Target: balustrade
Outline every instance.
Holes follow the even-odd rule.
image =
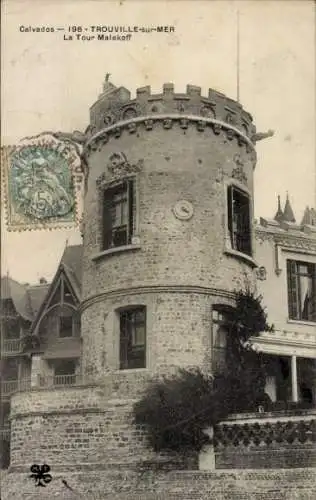
[[[16,354],[20,352],[21,352],[22,347],[20,338],[16,339],[6,339],[2,340],[1,345],[1,354],[4,355]]]

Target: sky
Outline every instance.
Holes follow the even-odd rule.
[[[240,102],[253,116],[258,132],[274,129],[275,136],[257,143],[258,161],[255,172],[255,217],[274,217],[278,193],[284,203],[287,191],[296,217],[300,223],[306,205],[316,207],[316,154],[315,143],[316,121],[315,80],[315,3],[311,0],[236,1],[166,0],[3,0],[1,39],[2,48],[1,123],[1,145],[17,144],[23,137],[49,130],[61,131],[85,130],[89,120],[89,109],[101,92],[105,74],[111,72],[111,81],[118,86],[126,86],[134,96],[136,87],[151,85],[153,92],[161,92],[163,83],[174,82],[176,92],[183,92],[188,83],[201,86],[203,95],[207,96],[209,87],[214,88],[235,99],[237,90],[236,48],[237,10],[240,18]],[[5,213],[2,196],[1,214],[2,218],[1,275],[8,273],[21,282],[35,283],[43,276],[50,280],[53,276],[66,244],[82,243],[78,229],[70,230],[7,232],[4,221]],[[68,26],[76,26],[89,27],[99,25],[175,26],[175,33],[137,33],[128,42],[69,40]],[[65,31],[35,33],[24,28],[44,27],[63,27]]]

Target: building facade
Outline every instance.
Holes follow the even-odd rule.
[[[7,467],[9,464],[10,430],[9,418],[10,410],[10,398],[13,393],[19,390],[27,390],[30,386],[31,358],[29,351],[32,342],[30,333],[32,322],[48,290],[48,284],[42,279],[40,285],[30,286],[26,284],[21,284],[7,276],[1,279],[1,349],[0,372],[1,379],[0,394],[0,419],[1,451],[0,455],[1,461],[1,467]]]
[[[258,283],[258,290],[262,294],[270,319],[274,324],[276,330],[272,333],[263,333],[256,344],[261,351],[268,354],[271,362],[271,375],[268,380],[267,391],[273,401],[282,401],[305,402],[307,406],[316,402],[316,367],[315,363],[316,358],[316,228],[315,211],[307,207],[303,219],[300,223],[296,222],[288,197],[283,212],[279,205],[275,218],[271,220],[262,218],[256,228],[256,257],[259,265],[263,265],[264,269]],[[260,277],[260,267],[258,275]]]
[[[234,306],[235,291],[249,287],[262,293],[270,322],[275,323],[276,333],[263,334],[255,343],[266,353],[271,367],[266,389],[273,403],[282,402],[284,411],[289,401],[315,404],[315,383],[313,377],[316,354],[315,284],[316,242],[314,211],[308,209],[300,226],[286,218],[292,218],[289,201],[283,213],[280,207],[275,220],[262,219],[256,226],[253,217],[253,173],[256,162],[255,142],[266,134],[257,134],[251,115],[238,103],[211,88],[208,97],[202,97],[200,87],[189,85],[185,94],[174,94],[173,84],[164,84],[162,94],[152,95],[149,87],[138,89],[134,100],[126,88],[117,88],[106,80],[101,96],[91,108],[83,159],[86,171],[85,206],[82,230],[83,245],[66,248],[55,277],[36,312],[29,320],[28,330],[36,345],[31,348],[28,390],[16,392],[11,397],[11,443],[10,474],[19,474],[29,466],[30,455],[42,463],[53,463],[57,471],[77,470],[88,475],[93,467],[104,472],[99,488],[119,490],[118,470],[132,474],[143,460],[153,460],[153,453],[146,449],[143,432],[131,426],[131,408],[152,376],[174,373],[178,368],[198,367],[209,372],[214,371],[218,353],[225,348],[224,320],[226,308]],[[231,466],[221,454],[223,469]],[[314,449],[307,464],[314,460]]]

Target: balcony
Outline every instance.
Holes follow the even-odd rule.
[[[31,382],[30,379],[24,379],[20,380],[14,380],[2,381],[1,384],[1,392],[0,394],[3,401],[9,400],[12,394],[16,392],[29,390],[31,386]]]
[[[22,392],[30,390],[32,388],[46,388],[44,389],[50,388],[54,389],[56,388],[74,386],[82,384],[82,376],[77,374],[69,374],[67,375],[45,376],[39,376],[38,382],[33,385],[30,379],[14,380],[5,381],[1,382],[1,391],[0,395],[3,402],[9,400],[12,395],[17,392]]]
[[[22,343],[20,338],[16,338],[18,339],[5,339],[1,341],[1,352],[2,356],[11,356],[16,355],[22,352]]]
[[[82,379],[81,375],[75,374],[64,374],[66,375],[62,375],[46,376],[47,377],[40,376],[39,381],[39,386],[45,388],[51,387],[54,388],[71,386],[80,385],[82,381]]]
[[[0,440],[10,441],[10,426],[9,424],[5,424],[1,427],[0,428]]]

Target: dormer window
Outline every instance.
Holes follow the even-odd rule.
[[[62,271],[52,291],[52,294],[45,307],[46,311],[41,317],[39,328],[43,335],[50,335],[51,331],[55,337],[62,339],[80,336],[80,314],[78,310],[79,302],[72,288],[72,285],[65,273]]]
[[[126,180],[104,190],[103,197],[102,244],[102,250],[123,246],[131,244],[133,231],[134,215],[134,180]]]
[[[245,254],[251,256],[252,252],[251,237],[250,196],[242,190],[232,185],[228,187],[228,225],[231,247],[232,249]]]
[[[69,310],[69,315],[66,315],[63,311],[63,315],[59,316],[59,324],[58,333],[60,338],[65,338],[72,337],[73,335],[74,325],[74,321],[73,312]]]

